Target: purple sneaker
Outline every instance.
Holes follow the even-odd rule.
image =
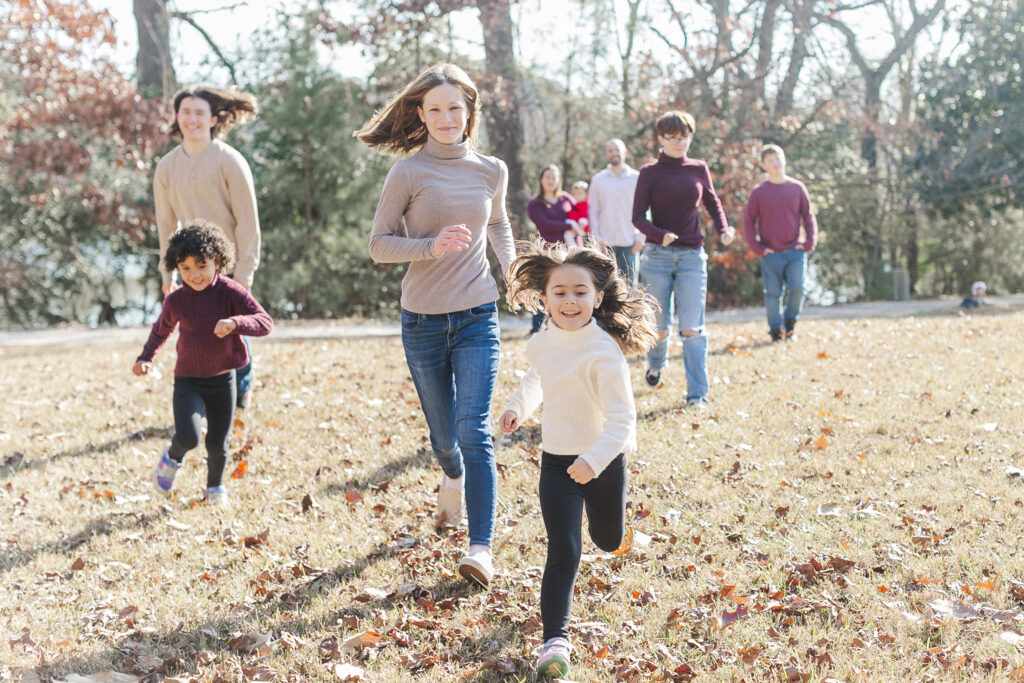
[[[175,462],[169,458],[169,444],[164,450],[156,468],[153,477],[154,485],[159,492],[165,495],[169,495],[173,486],[174,480],[177,472],[180,468],[181,464]]]

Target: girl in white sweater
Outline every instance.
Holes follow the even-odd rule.
[[[618,548],[624,537],[626,476],[624,453],[636,449],[635,428],[636,414],[625,354],[640,355],[657,341],[652,299],[634,288],[618,273],[614,258],[592,247],[537,242],[513,263],[507,297],[513,310],[522,304],[531,311],[548,310],[551,323],[528,341],[526,352],[531,366],[501,417],[500,427],[505,434],[513,431],[543,403],[541,471],[539,489],[541,509],[548,536],[548,553],[541,591],[541,607],[545,644],[536,668],[541,676],[566,677],[569,663],[568,621],[574,584],[580,559],[582,512],[586,508],[590,535],[597,546],[609,552]]]

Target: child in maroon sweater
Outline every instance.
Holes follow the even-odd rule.
[[[196,219],[171,236],[164,258],[166,270],[179,272],[184,285],[164,297],[162,312],[133,368],[134,375],[146,375],[151,371],[153,357],[175,328],[179,329],[173,398],[175,432],[170,444],[166,446],[154,473],[154,483],[159,492],[168,495],[186,453],[199,445],[203,412],[208,422],[205,440],[208,470],[205,497],[211,504],[227,504],[227,493],[222,481],[236,401],[235,371],[248,365],[248,353],[240,335],[265,336],[271,331],[274,322],[245,287],[219,274],[224,269],[230,269],[234,259],[233,247],[219,228],[211,223]]]

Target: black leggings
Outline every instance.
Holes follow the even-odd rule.
[[[576,456],[560,456],[543,452],[542,457],[539,491],[541,509],[548,536],[548,551],[541,589],[541,610],[544,641],[557,637],[568,638],[568,624],[574,586],[582,549],[582,511],[586,509],[590,537],[599,548],[609,552],[617,549],[624,540],[626,477],[624,455],[618,455],[599,476],[584,485],[577,484],[567,473],[568,467],[576,460]]]
[[[175,429],[168,455],[170,459],[180,464],[188,451],[198,447],[201,430],[201,419],[205,413],[207,420],[207,432],[205,440],[208,470],[206,487],[211,488],[221,485],[226,462],[226,457],[234,415],[236,398],[236,372],[232,371],[212,377],[175,377],[173,395],[173,406]]]

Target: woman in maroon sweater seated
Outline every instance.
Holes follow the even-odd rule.
[[[164,258],[164,268],[180,273],[183,285],[165,296],[160,317],[154,324],[148,339],[133,367],[134,375],[146,375],[151,371],[155,354],[177,326],[179,331],[173,398],[175,429],[171,442],[164,450],[154,473],[154,484],[160,493],[168,495],[186,453],[199,445],[203,412],[209,421],[205,441],[208,468],[205,498],[210,504],[227,504],[227,492],[222,482],[236,402],[236,371],[249,363],[248,350],[240,336],[266,336],[271,330],[274,322],[243,285],[221,275],[222,270],[231,269],[234,259],[234,248],[218,226],[206,221],[194,220],[170,237]]]
[[[634,196],[633,223],[647,238],[640,260],[641,275],[649,293],[657,299],[661,307],[656,316],[657,328],[662,337],[661,341],[648,352],[648,368],[645,379],[650,386],[658,386],[667,360],[668,332],[671,325],[673,298],[678,327],[683,340],[684,361],[687,383],[686,400],[688,405],[701,405],[707,402],[708,391],[707,366],[707,341],[704,325],[707,284],[707,255],[703,247],[704,237],[698,218],[700,204],[704,205],[724,246],[731,244],[735,236],[735,230],[727,224],[722,206],[714,190],[708,166],[704,161],[688,158],[686,154],[693,139],[696,124],[691,114],[679,111],[670,111],[657,118],[655,130],[662,149],[657,162],[640,169]]]
[[[528,202],[527,209],[528,216],[535,225],[541,237],[548,243],[576,243],[576,235],[583,235],[583,228],[567,214],[575,209],[576,204],[571,195],[562,190],[562,179],[559,167],[550,163],[541,170],[537,195]],[[534,314],[530,334],[538,332],[545,318],[545,312],[541,310]]]

